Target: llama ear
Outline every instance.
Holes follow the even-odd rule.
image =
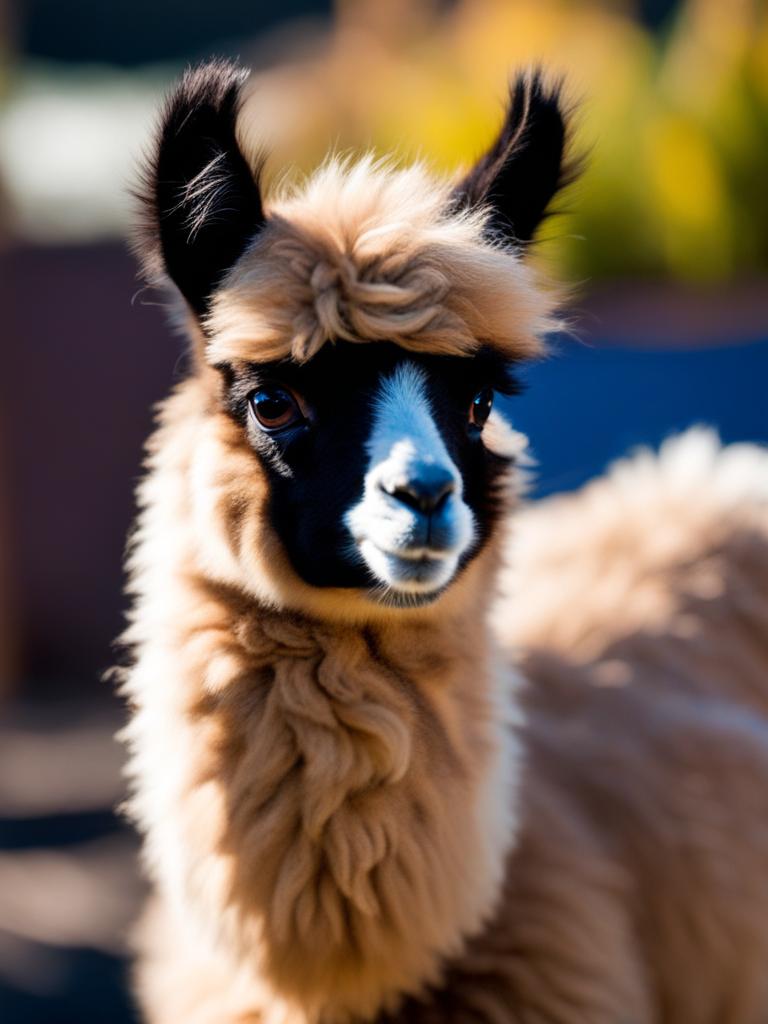
[[[153,154],[145,170],[140,195],[147,215],[138,245],[150,274],[164,269],[199,317],[206,313],[211,294],[265,222],[257,174],[261,168],[251,169],[236,140],[236,125],[242,86],[248,72],[229,62],[215,61],[187,71],[165,103]]]
[[[496,140],[453,191],[452,209],[469,209],[483,205],[490,211],[485,230],[490,237],[523,245],[531,241],[555,194],[572,180],[576,170],[564,164],[567,129],[560,83],[546,84],[539,69],[522,73],[511,83],[509,100],[503,124]]]

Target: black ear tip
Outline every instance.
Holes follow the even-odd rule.
[[[249,75],[249,71],[232,60],[216,59],[188,68],[167,98],[162,118],[164,135],[182,129],[190,116],[199,117],[206,114],[217,116],[223,114],[236,115],[242,87]]]
[[[188,68],[184,73],[177,87],[177,92],[189,98],[191,102],[219,107],[234,92],[238,90],[249,76],[249,71],[234,61],[223,59],[214,59]]]
[[[543,122],[565,141],[571,111],[564,98],[565,83],[563,78],[548,73],[538,64],[519,72],[511,81],[509,89],[509,103],[507,113],[507,123],[524,128],[526,132],[535,131]]]
[[[518,74],[510,85],[510,108],[518,96],[524,120],[530,133],[540,137],[542,148],[547,138],[553,166],[555,153],[560,164],[554,187],[555,193],[564,190],[578,179],[584,170],[586,159],[574,142],[574,130],[578,117],[579,101],[574,98],[564,75],[552,73],[538,64]]]
[[[541,221],[547,216],[552,198],[574,178],[573,165],[565,153],[570,144],[570,108],[564,101],[564,82],[536,66],[518,72],[510,81],[508,102],[500,130],[495,140],[454,190],[452,209],[482,206],[487,209],[486,233],[491,240],[509,243],[521,248],[531,241]]]
[[[510,93],[514,96],[518,90],[528,94],[535,102],[539,102],[549,105],[558,105],[564,89],[564,80],[563,76],[553,74],[547,71],[542,65],[535,64],[521,70],[515,75],[510,84]]]
[[[153,151],[145,166],[140,196],[144,209],[139,245],[147,273],[154,279],[160,270],[173,280],[194,311],[201,316],[206,310],[212,293],[264,223],[258,179],[259,166],[242,152],[236,135],[243,85],[249,73],[233,61],[212,60],[187,70],[170,93],[162,109]]]

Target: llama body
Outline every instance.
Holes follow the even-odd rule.
[[[144,651],[129,684],[142,705],[127,732],[135,741],[134,770],[141,775],[134,809],[148,833],[147,857],[177,918],[183,942],[191,936],[193,948],[215,934],[217,948],[310,1003],[329,996],[361,1013],[373,1013],[385,995],[438,976],[439,955],[458,951],[463,933],[476,930],[493,906],[511,833],[513,748],[507,735],[510,679],[493,664],[487,626],[488,595],[469,577],[477,613],[468,619],[461,612],[404,623],[383,620],[356,627],[270,609],[243,594],[233,581],[211,581],[198,565],[201,553],[193,533],[187,548],[177,528],[178,548],[168,542],[168,530],[181,508],[195,503],[175,465],[169,473],[179,492],[169,506],[170,518],[146,525],[145,541],[153,553],[145,585],[156,596],[159,619],[146,618],[147,640],[134,634]],[[207,540],[213,548],[235,542],[230,522],[217,537],[213,520]],[[185,388],[170,403],[198,403],[202,399]],[[205,480],[202,495],[215,494],[214,480]],[[212,438],[212,471],[221,464]],[[194,619],[178,612],[181,595]],[[168,685],[152,688],[159,673]],[[170,757],[174,770],[161,768]]]
[[[130,566],[134,609],[128,637],[136,656],[123,687],[130,700],[131,810],[145,836],[145,860],[157,891],[142,932],[137,989],[152,1023],[418,1021],[757,1022],[767,1013],[768,839],[754,823],[768,820],[768,740],[759,681],[722,690],[657,628],[643,647],[640,626],[696,618],[681,605],[696,562],[709,558],[735,568],[738,544],[750,551],[748,581],[766,568],[766,504],[757,485],[715,494],[687,541],[651,558],[654,527],[647,520],[638,586],[658,589],[612,636],[584,601],[571,644],[559,574],[570,559],[545,556],[572,524],[583,571],[602,574],[610,521],[627,489],[609,482],[603,499],[522,518],[516,543],[534,552],[498,594],[499,570],[506,557],[519,439],[491,409],[493,390],[514,390],[510,366],[539,351],[554,302],[523,259],[526,244],[562,179],[564,127],[557,94],[532,77],[518,81],[499,140],[457,187],[433,183],[423,171],[329,164],[302,188],[265,206],[235,134],[241,78],[226,65],[190,72],[168,105],[149,179],[148,262],[171,276],[189,306],[193,372],[164,405],[152,442]],[[722,601],[721,621],[749,634],[748,669],[764,653],[763,605],[746,585],[743,603]],[[734,470],[713,454],[711,479],[746,479],[765,456]],[[639,488],[669,512],[660,468]],[[671,663],[649,672],[648,652]],[[663,693],[655,682],[662,673],[676,677]],[[520,650],[527,684],[514,667]]]

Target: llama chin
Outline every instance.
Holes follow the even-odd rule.
[[[162,277],[183,304],[193,352],[189,373],[160,408],[139,493],[140,514],[129,557],[131,663],[124,673],[132,815],[144,838],[144,861],[155,892],[138,937],[137,993],[150,1024],[507,1024],[537,1020],[563,1024],[727,1020],[750,1024],[768,1017],[768,835],[768,700],[765,696],[768,541],[765,452],[733,453],[691,441],[701,474],[685,477],[677,448],[623,470],[567,501],[513,516],[526,462],[523,440],[493,407],[495,393],[515,394],[517,364],[544,351],[544,335],[557,321],[557,296],[528,262],[528,245],[571,173],[565,154],[568,129],[561,89],[534,72],[516,77],[499,136],[459,182],[436,181],[423,168],[329,161],[300,186],[268,198],[238,139],[244,72],[216,61],[187,72],[166,103],[144,182],[145,221],[138,244],[149,277]],[[709,637],[708,659],[690,644],[692,623]],[[697,563],[718,573],[719,591]]]

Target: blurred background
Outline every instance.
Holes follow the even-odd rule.
[[[516,424],[530,435],[539,464],[538,495],[577,486],[630,446],[652,443],[695,422],[713,422],[725,440],[768,440],[768,11],[758,0],[232,0],[25,0],[12,6],[0,0],[0,279],[3,312],[0,404],[0,1019],[5,1024],[85,1024],[133,1020],[123,972],[127,927],[141,900],[134,838],[112,810],[121,798],[121,752],[111,739],[122,712],[103,676],[122,622],[121,561],[151,408],[179,374],[182,342],[166,327],[161,299],[142,287],[125,243],[132,216],[129,191],[162,92],[186,64],[216,54],[238,56],[257,73],[251,116],[272,151],[268,175],[298,174],[314,166],[330,147],[422,158],[449,172],[476,156],[495,130],[510,68],[536,60],[565,75],[580,107],[575,147],[590,154],[585,175],[568,197],[568,212],[551,221],[537,256],[553,273],[580,285],[571,313],[574,334],[554,340],[557,357],[529,369],[529,389],[509,409]]]

